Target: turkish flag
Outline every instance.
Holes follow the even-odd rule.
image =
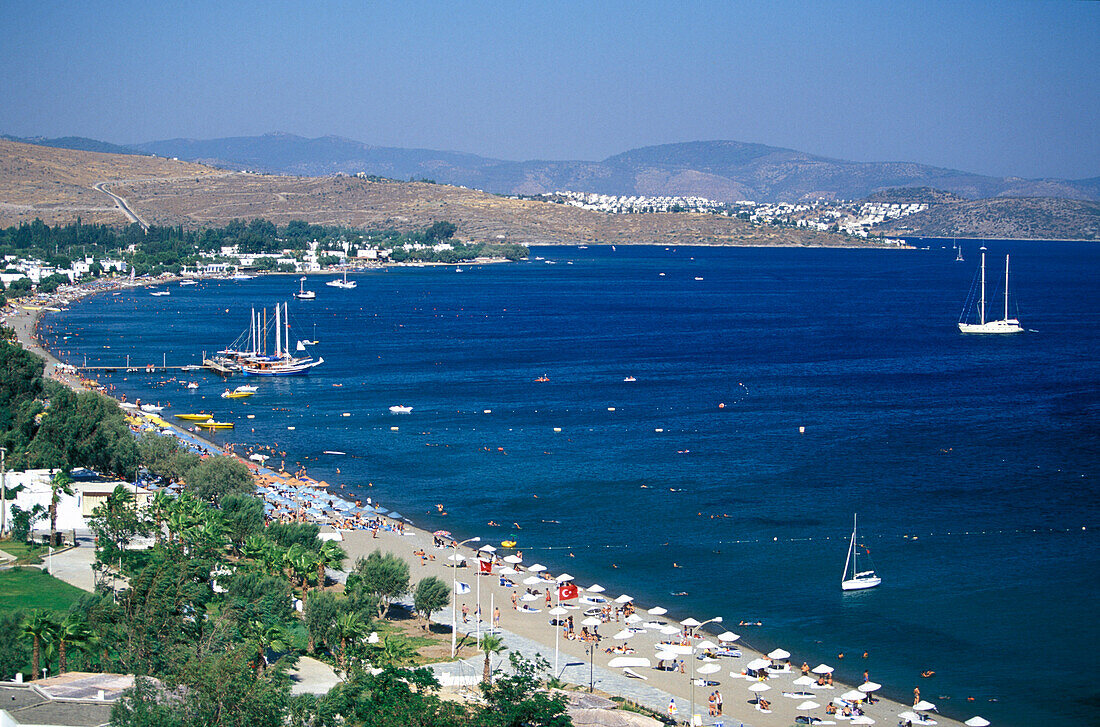
[[[564,601],[578,598],[578,587],[573,583],[565,583],[558,587],[558,597],[559,601]]]
[[[486,573],[491,574],[492,570],[492,562],[490,561],[479,560],[480,573]]]

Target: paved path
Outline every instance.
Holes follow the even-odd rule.
[[[90,542],[85,541],[82,545],[54,554],[51,559],[46,553],[42,554],[42,568],[61,580],[83,590],[91,592],[95,590],[95,581],[92,566],[95,560],[95,550]]]
[[[293,669],[289,671],[292,682],[292,694],[296,695],[305,694],[325,694],[341,681],[331,666],[311,657],[301,656]]]
[[[133,222],[138,224],[147,232],[149,228],[148,224],[128,206],[126,200],[122,197],[113,193],[107,189],[104,182],[99,182],[92,186],[94,189],[111,197],[115,202],[118,208]]]

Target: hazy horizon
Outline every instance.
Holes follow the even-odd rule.
[[[600,160],[632,148],[685,141],[730,140],[789,148],[838,160],[914,162],[1000,177],[1084,179],[1100,175],[1100,3],[1006,3],[991,5],[911,2],[889,4],[777,2],[765,6],[710,3],[677,8],[655,3],[556,4],[548,7],[415,3],[388,8],[339,3],[314,6],[277,2],[255,8],[202,2],[171,8],[127,2],[103,6],[9,2],[0,6],[7,37],[0,53],[6,72],[0,79],[0,131],[18,136],[84,136],[123,145],[175,138],[211,139],[283,131],[310,138],[334,135],[378,146],[449,150],[508,160]]]

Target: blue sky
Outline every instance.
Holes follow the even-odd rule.
[[[638,146],[701,139],[729,139],[783,146],[837,158],[921,162],[993,175],[1078,178],[1100,176],[1100,2],[758,2],[436,3],[300,2],[79,3],[6,0],[0,4],[0,132],[18,135],[81,135],[122,143],[177,137],[207,138],[284,131],[310,136],[334,134],[380,145],[449,149],[511,159],[597,159]]]

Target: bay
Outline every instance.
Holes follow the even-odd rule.
[[[963,337],[954,327],[977,265],[977,241],[963,241],[966,263],[956,263],[949,242],[931,240],[929,251],[620,247],[533,248],[531,262],[505,265],[405,268],[357,274],[357,290],[335,290],[310,277],[318,301],[294,301],[295,277],[271,276],[245,282],[212,281],[151,298],[147,289],[94,297],[43,320],[45,338],[71,363],[95,365],[187,363],[228,344],[248,325],[249,310],[289,299],[293,338],[316,338],[325,364],[306,377],[259,381],[255,397],[229,402],[217,397],[227,384],[208,374],[113,374],[100,379],[133,400],[171,402],[170,413],[209,409],[238,428],[214,436],[220,443],[272,446],[350,495],[375,498],[424,526],[494,540],[517,539],[526,556],[684,617],[724,616],[726,626],[757,646],[783,646],[798,660],[832,663],[844,679],[859,681],[864,670],[903,701],[916,686],[945,713],[964,718],[980,713],[998,725],[1092,718],[1100,697],[1084,663],[1097,647],[1098,499],[1100,303],[1096,294],[1100,247],[1085,243],[987,241],[991,281],[1008,251],[1013,255],[1013,285],[1026,335]],[[839,583],[854,512],[884,584],[871,591],[841,594]],[[409,416],[388,413],[395,403],[414,407]],[[1040,684],[1058,679],[1057,700]],[[178,378],[201,383],[188,392]]]

